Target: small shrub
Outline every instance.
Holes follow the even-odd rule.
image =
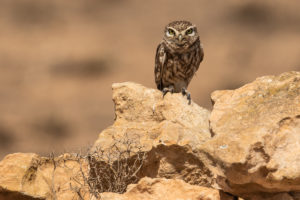
[[[139,142],[135,139],[129,139],[127,135],[121,140],[114,139],[114,143],[108,148],[104,149],[100,147],[98,147],[93,150],[89,150],[85,155],[77,154],[77,159],[81,166],[80,175],[80,180],[84,180],[81,186],[87,189],[89,193],[99,199],[101,193],[105,192],[124,193],[128,185],[139,181],[138,174],[141,169],[146,158],[146,153],[142,151],[142,147]],[[82,188],[74,187],[70,185],[71,189],[76,192],[80,199],[83,199]],[[83,170],[82,163],[84,159],[88,166],[88,171]]]

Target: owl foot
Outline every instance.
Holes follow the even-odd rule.
[[[188,102],[189,106],[191,103],[191,94],[184,88],[183,87],[181,92],[184,97],[186,94]]]
[[[162,93],[163,91],[163,99],[165,95],[169,92],[173,94],[174,90],[174,87],[172,86],[167,87],[169,88],[163,88]]]

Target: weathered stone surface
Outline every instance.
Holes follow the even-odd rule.
[[[219,191],[215,189],[198,186],[188,184],[181,180],[175,179],[167,179],[159,178],[153,179],[146,177],[141,179],[138,184],[129,185],[126,193],[122,194],[110,193],[101,193],[101,200],[146,200],[144,199],[151,200],[162,200],[160,199],[167,200],[233,200],[233,197]]]
[[[248,196],[255,193],[259,194],[298,191],[300,190],[300,79],[300,72],[289,72],[276,76],[269,76],[258,78],[253,82],[235,90],[227,91],[217,91],[212,94],[212,100],[215,103],[210,118],[210,124],[214,137],[203,145],[201,149],[215,162],[218,167],[218,180],[219,184],[224,190],[237,195]]]
[[[158,144],[173,145],[171,144],[188,145],[192,148],[197,148],[210,137],[208,118],[210,113],[209,111],[193,103],[189,106],[187,99],[180,94],[172,94],[168,93],[163,99],[161,92],[155,89],[150,89],[135,83],[128,82],[124,83],[117,83],[113,84],[113,100],[115,104],[115,120],[114,125],[100,133],[99,137],[95,144],[105,146],[109,144],[113,137],[120,137],[125,134],[129,135],[138,135],[146,149],[150,149]]]
[[[36,175],[38,155],[34,154],[24,154],[18,153],[16,154],[11,154],[7,156],[1,161],[0,166],[0,170],[1,174],[0,179],[0,186],[1,190],[4,190],[12,192],[19,192],[24,193],[24,197],[26,194],[35,198],[45,198],[49,193],[49,188],[46,182],[43,180],[37,185],[31,189],[27,186],[33,183],[34,184],[37,177]]]
[[[128,186],[126,194],[102,193],[102,199],[221,199],[232,199],[232,197],[216,189],[220,188],[229,193],[251,200],[300,200],[300,72],[291,72],[276,76],[269,76],[258,78],[253,82],[235,90],[227,91],[217,91],[212,94],[214,105],[212,113],[194,104],[188,105],[187,99],[180,94],[167,94],[163,100],[161,91],[146,88],[138,84],[130,83],[113,84],[113,96],[116,118],[114,124],[102,132],[94,145],[94,149],[100,148],[106,151],[100,153],[111,153],[115,150],[124,151],[128,145],[132,147],[133,155],[122,157],[126,166],[134,161],[126,158],[138,158],[134,152],[140,150],[146,152],[147,157],[142,163],[140,171],[136,174],[140,180],[138,184]],[[79,160],[68,153],[56,158],[46,158],[33,154],[12,154],[5,157],[0,163],[0,199],[96,199],[89,193],[86,183],[82,180],[81,169],[88,175],[86,162]],[[94,165],[94,169],[106,165],[101,162]],[[122,182],[125,190],[128,182]],[[201,186],[215,187],[215,189],[206,188]],[[118,157],[110,156],[111,161]],[[119,164],[123,162],[112,162]],[[151,178],[142,178],[146,176]]]
[[[253,194],[247,199],[254,200],[299,200],[299,196],[298,198],[297,195],[295,195],[287,193],[265,193],[261,194]]]
[[[134,140],[138,144],[142,146],[142,150],[148,152],[147,158],[139,176],[174,178],[180,178],[190,183],[208,186],[212,184],[214,180],[211,173],[203,164],[201,160],[193,155],[192,151],[199,148],[204,142],[211,138],[208,119],[210,114],[208,110],[200,107],[193,102],[189,106],[187,99],[180,94],[176,93],[172,94],[168,93],[163,99],[161,92],[155,89],[150,89],[134,83],[128,82],[113,84],[113,100],[115,104],[115,114],[116,116],[114,124],[100,133],[99,137],[94,146],[109,149],[116,141],[123,140]]]
[[[0,199],[10,200],[21,199],[31,200],[36,199],[64,199],[68,200],[75,199],[79,199],[76,190],[77,188],[86,189],[80,185],[84,183],[80,177],[81,173],[80,169],[80,165],[70,154],[65,154],[59,157],[51,159],[49,158],[41,157],[36,154],[15,153],[7,156],[0,162]],[[86,191],[85,194],[84,199],[89,199],[89,195]],[[79,185],[75,179],[81,182]],[[85,170],[84,165],[82,165],[82,169]],[[72,184],[73,189],[69,188]]]

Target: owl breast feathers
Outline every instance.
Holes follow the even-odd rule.
[[[196,26],[187,21],[174,21],[169,24],[165,27],[164,36],[162,42],[158,46],[156,51],[155,64],[155,81],[158,89],[163,91],[174,92],[184,92],[187,88],[191,80],[195,73],[198,69],[201,61],[203,60],[204,54],[197,31]]]

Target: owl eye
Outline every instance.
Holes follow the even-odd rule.
[[[185,34],[188,35],[195,33],[194,32],[193,28],[191,28],[187,30]]]
[[[167,29],[169,30],[167,31],[169,35],[174,36],[175,35],[175,31],[171,29]]]

